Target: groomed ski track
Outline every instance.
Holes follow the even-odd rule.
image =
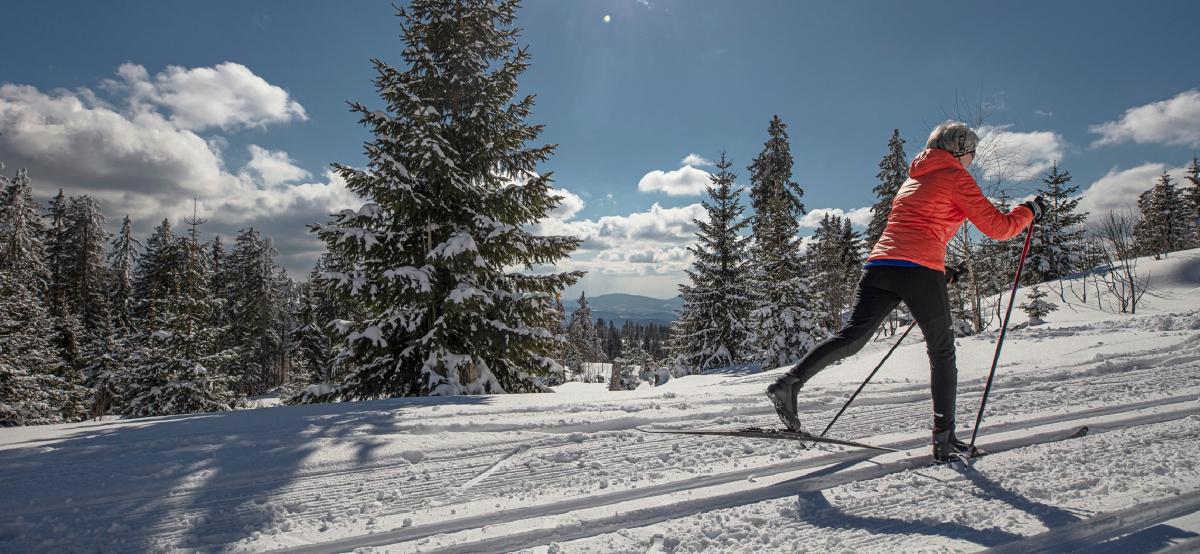
[[[0,499],[0,516],[11,522],[0,530],[0,550],[40,551],[17,533],[43,523],[68,536],[74,530],[87,535],[87,543],[116,527],[122,536],[103,551],[185,550],[215,543],[256,538],[233,551],[260,550],[265,543],[290,552],[339,552],[374,547],[383,552],[500,552],[620,533],[624,530],[711,511],[789,497],[900,473],[931,473],[923,424],[929,402],[921,384],[869,395],[836,432],[847,437],[871,437],[880,444],[909,451],[903,454],[881,454],[837,447],[803,451],[790,441],[666,436],[647,438],[633,429],[649,420],[632,414],[594,422],[523,426],[516,422],[490,424],[512,441],[479,444],[468,451],[426,452],[421,460],[385,459],[343,467],[316,468],[284,479],[272,474],[271,467],[240,466],[219,478],[189,486],[181,481],[168,495],[157,489],[122,488],[98,496],[55,498],[50,479],[83,480],[89,465],[101,473],[137,449],[202,450],[206,440],[155,437],[105,446],[102,442],[68,456],[53,457],[40,463],[24,448],[0,450],[5,487],[46,493]],[[1200,366],[1196,339],[1188,338],[1167,354],[1142,353],[1141,364],[1109,373],[1084,372],[1075,378],[1010,383],[992,403],[996,415],[1018,406],[1043,406],[1041,413],[1023,419],[993,415],[979,444],[1006,451],[1067,435],[1080,425],[1089,425],[1092,437],[1120,429],[1190,418],[1200,410]],[[595,488],[540,501],[537,492],[580,486],[574,477],[606,465],[642,467],[642,471],[664,471],[667,464],[645,464],[689,452],[696,471],[649,479],[611,492]],[[355,514],[384,520],[432,509],[456,509],[463,514],[425,523],[405,523],[335,540],[304,543],[291,531],[336,526],[338,515]],[[687,418],[660,418],[649,421],[680,426],[774,424],[770,407],[731,397],[724,405],[712,404]],[[977,406],[980,384],[963,384],[960,405],[965,411]],[[485,509],[490,499],[526,495],[529,501],[492,510]],[[807,412],[806,419],[820,421],[833,415],[833,406]],[[452,470],[443,482],[423,478],[427,471]],[[533,472],[527,464],[530,460],[554,461]],[[63,542],[60,551],[93,551]],[[426,433],[439,424],[436,418],[422,421]],[[1146,400],[1108,404],[1113,396]],[[748,453],[756,463],[737,464]],[[1038,430],[1038,436],[1021,436],[1028,429]],[[1194,435],[1190,447],[1200,448]]]

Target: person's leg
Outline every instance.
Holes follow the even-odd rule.
[[[931,370],[931,390],[934,416],[933,420],[935,431],[952,430],[955,419],[957,375],[954,335],[952,329],[952,318],[944,274],[935,270],[924,268],[911,268],[912,278],[904,280],[903,285],[898,291],[924,334]]]
[[[845,326],[834,335],[816,346],[789,370],[788,374],[797,378],[802,385],[832,363],[857,353],[866,344],[885,318],[899,304],[901,297],[889,289],[886,272],[893,268],[888,268],[880,272],[871,267],[861,281],[856,292],[856,300],[849,320]]]
[[[890,290],[888,275],[895,268],[871,268],[866,271],[857,288],[855,303],[849,323],[835,335],[818,345],[801,360],[767,389],[767,395],[774,405],[780,418],[786,426],[794,431],[800,431],[800,423],[796,415],[796,396],[803,384],[833,362],[853,354],[860,350],[888,314],[900,301],[900,296]]]

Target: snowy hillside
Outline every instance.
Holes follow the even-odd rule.
[[[903,450],[883,455],[835,446],[803,451],[794,441],[647,435],[636,428],[732,428],[778,424],[761,391],[782,370],[746,375],[698,375],[628,392],[608,392],[603,385],[568,383],[555,394],[425,398],[262,409],[197,415],[0,429],[0,552],[272,551],[321,552],[875,552],[1071,551],[1104,552],[1200,551],[1200,258],[1198,249],[1138,265],[1153,287],[1134,316],[1048,297],[1061,307],[1032,328],[1016,309],[979,443],[996,451],[970,468],[928,467],[928,366],[919,336],[907,339],[831,434]],[[801,396],[801,418],[819,432],[892,341],[884,338],[811,382]],[[959,340],[959,424],[973,422],[996,337],[995,332]],[[1082,425],[1091,427],[1086,437],[1058,441]]]

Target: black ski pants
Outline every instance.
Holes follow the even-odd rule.
[[[952,319],[944,273],[923,267],[875,266],[866,269],[857,289],[855,303],[848,324],[832,337],[819,344],[788,372],[802,383],[806,382],[830,364],[856,353],[867,343],[889,313],[902,301],[906,304],[924,335],[931,368],[931,384],[935,430],[952,429],[955,419],[957,375]]]

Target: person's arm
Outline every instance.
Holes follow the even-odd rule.
[[[1018,206],[1006,214],[997,209],[983,194],[975,180],[964,170],[962,177],[954,186],[951,195],[952,201],[980,231],[995,240],[1004,240],[1017,235],[1033,221],[1035,215],[1028,207]]]

